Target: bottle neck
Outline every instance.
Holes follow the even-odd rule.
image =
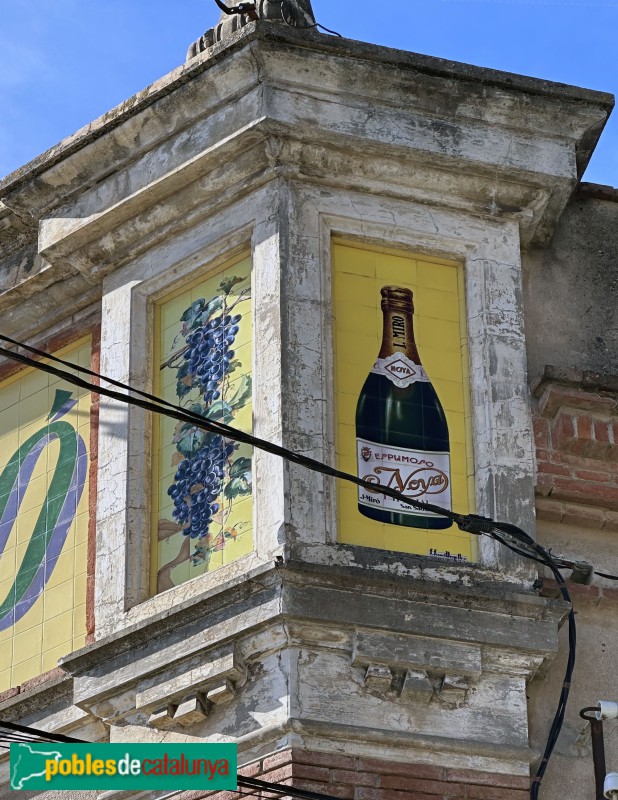
[[[386,358],[396,353],[403,354],[415,364],[422,365],[420,360],[414,337],[413,320],[413,314],[411,310],[398,308],[388,304],[383,304],[383,336],[382,343],[378,358]]]

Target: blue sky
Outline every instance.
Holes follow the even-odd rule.
[[[2,0],[0,39],[0,176],[6,175],[180,64],[189,43],[217,21],[219,14],[212,0]],[[392,4],[367,0],[312,0],[317,20],[348,37],[440,57],[586,87],[618,94],[617,46],[618,0],[403,0]],[[606,128],[584,179],[618,186],[618,110]]]

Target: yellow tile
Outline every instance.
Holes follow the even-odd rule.
[[[27,392],[24,397],[23,386],[22,389],[22,395],[19,408],[21,426],[35,423],[44,424],[46,416],[49,412],[47,387],[34,393]]]
[[[13,640],[12,637],[9,641],[0,645],[0,672],[10,669],[13,661]]]
[[[15,434],[19,431],[20,425],[20,407],[17,405],[13,405],[0,412],[0,433],[2,436],[3,448],[1,452],[2,463],[6,463],[16,450],[19,444],[19,437],[15,441]],[[8,448],[5,451],[4,447]]]
[[[20,385],[19,380],[14,380],[0,385],[0,431],[5,430],[5,421],[11,416],[7,410],[13,408],[17,413],[20,396]]]
[[[182,326],[180,319],[186,308],[192,304],[190,298],[185,294],[162,304],[159,308],[160,318],[160,323],[163,330],[173,326],[177,325]]]
[[[46,653],[60,646],[65,646],[69,647],[73,637],[73,611],[68,611],[57,616],[46,623],[43,629],[43,652]]]
[[[14,590],[15,577],[16,571],[15,548],[5,549],[0,560],[0,603],[8,596],[10,590]]]
[[[466,430],[465,419],[463,414],[455,412],[446,412],[449,432],[449,438],[451,443],[458,443],[466,445]]]
[[[42,626],[37,626],[30,630],[14,637],[13,654],[13,660],[15,665],[26,662],[36,656],[40,656],[42,649]]]
[[[86,635],[85,634],[74,637],[72,644],[72,648],[71,652],[81,649],[86,646],[87,642],[86,641]]]
[[[75,574],[79,574],[87,570],[88,543],[83,543],[74,548],[73,553]]]
[[[461,344],[459,332],[459,326],[457,322],[440,319],[436,319],[432,317],[424,317],[415,325],[416,337],[416,342],[422,359],[425,346],[443,350],[454,351],[461,355]]]
[[[434,387],[444,411],[455,411],[460,413],[464,412],[462,387],[460,382],[444,380],[435,380]]]
[[[59,557],[54,568],[51,579],[48,586],[54,586],[72,579],[75,573],[74,564],[74,553],[69,550],[67,551],[63,551]]]
[[[76,606],[86,602],[87,590],[87,576],[85,572],[76,576],[73,581],[74,587],[74,599],[73,601]]]
[[[350,273],[354,275],[364,275],[370,277],[374,277],[376,273],[376,254],[370,251],[365,251],[358,249],[336,245],[333,249],[334,263],[336,268],[342,273]]]
[[[87,631],[86,620],[86,604],[82,604],[75,607],[72,612],[73,620],[73,637],[85,636]]]
[[[424,287],[448,292],[457,293],[458,291],[459,275],[458,277],[459,268],[452,266],[448,266],[421,262],[422,266],[418,271],[418,279],[420,284]]]
[[[27,401],[33,396],[45,389],[46,391],[49,381],[49,375],[44,372],[35,369],[27,372],[20,381],[20,404],[23,408],[23,401]]]
[[[461,358],[458,352],[440,350],[439,348],[434,348],[424,347],[422,359],[426,371],[432,381],[440,379],[448,381],[456,381],[460,382],[462,378]]]
[[[23,496],[19,511],[19,521],[21,522],[26,513],[34,509],[40,509],[44,503],[46,498],[48,483],[48,477],[45,472],[38,477],[33,476],[30,480],[26,491]]]
[[[0,671],[0,692],[5,691],[13,687],[11,678],[12,674],[11,670],[6,670]]]
[[[21,619],[19,619],[13,628],[14,634],[20,634],[39,626],[43,623],[44,596],[43,591],[37,599],[34,604]]]
[[[459,303],[456,295],[446,292],[420,287],[415,294],[415,312],[418,316],[431,317],[448,321],[459,322]]]
[[[69,581],[52,588],[47,588],[44,597],[44,605],[45,603],[44,616],[46,622],[71,609],[74,604],[74,588],[73,581]]]
[[[460,474],[466,476],[466,450],[465,445],[458,443],[451,443],[450,454],[451,472]]]
[[[42,655],[42,672],[46,672],[56,668],[58,664],[59,659],[69,654],[73,649],[73,644],[72,641],[63,644],[50,650],[45,651]]]

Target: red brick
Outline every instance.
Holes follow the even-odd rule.
[[[618,487],[610,485],[600,484],[595,484],[559,477],[553,478],[554,484],[554,490],[551,494],[564,499],[572,498],[582,500],[587,503],[597,505],[604,505],[610,509],[618,508]]]
[[[0,693],[0,703],[9,700],[18,695],[20,691],[20,687],[19,686],[10,688]]]
[[[538,465],[538,472],[545,474],[553,474],[563,476],[571,476],[572,471],[569,467],[562,465],[546,462],[539,462]]]
[[[361,758],[359,761],[359,768],[369,772],[375,772],[387,775],[400,775],[429,779],[444,780],[444,769],[436,766],[411,763],[404,763],[381,760],[369,758]]]
[[[575,440],[575,429],[571,415],[566,413],[559,413],[555,419],[552,428],[552,442],[555,448],[569,451]]]
[[[331,795],[340,798],[345,798],[352,800],[355,791],[353,786],[349,785],[324,784],[324,783],[302,780],[294,781],[294,787],[306,790]]]
[[[465,769],[446,769],[446,780],[451,781],[475,785],[486,785],[517,789],[525,789],[530,787],[530,778],[523,776],[507,775],[499,773],[488,773]]]
[[[611,475],[607,472],[587,470],[575,470],[575,477],[581,480],[588,481],[605,483],[611,481]]]
[[[613,603],[618,603],[618,589],[606,588],[602,588],[602,594],[603,600]]]
[[[332,753],[324,753],[313,751],[307,751],[295,749],[292,752],[293,763],[303,763],[311,765],[345,769],[356,769],[358,764],[358,757]]]
[[[469,786],[467,797],[471,800],[529,800],[530,795],[529,790],[506,790],[500,787],[480,786]]]
[[[245,777],[255,777],[259,776],[262,772],[262,765],[260,761],[258,761],[243,766],[238,769],[239,774]]]
[[[594,436],[596,441],[602,443],[611,443],[610,434],[611,422],[595,420],[594,423]]]
[[[380,774],[348,770],[335,769],[330,771],[330,781],[333,783],[346,783],[359,786],[371,786],[376,787],[380,786],[381,777]]]
[[[292,754],[291,750],[287,749],[264,758],[262,764],[262,768],[264,772],[277,768],[285,764],[290,764],[292,761]]]
[[[293,764],[292,774],[294,778],[306,779],[328,783],[330,779],[331,771],[326,767],[322,767],[305,764]]]
[[[448,783],[441,781],[420,780],[415,778],[400,776],[386,776],[382,778],[382,787],[386,789],[393,789],[410,792],[424,792],[428,794],[444,795],[447,794],[451,797],[465,797],[465,788],[462,784],[456,783]]]
[[[535,488],[535,493],[540,496],[545,497],[549,496],[552,491],[553,487],[553,477],[543,476],[542,480],[538,482]]]
[[[533,427],[535,439],[536,448],[545,448],[549,447],[549,421],[539,417],[535,417],[533,420]]]
[[[579,584],[570,583],[568,588],[572,599],[591,600],[595,600],[599,598],[601,594],[599,587],[590,585],[590,586]]]
[[[59,667],[56,667],[21,684],[20,689],[20,693],[23,693],[60,678],[67,677],[67,673]]]
[[[356,800],[411,800],[411,796],[415,800],[442,800],[442,796],[434,794],[419,794],[415,792],[412,796],[409,791],[403,792],[391,790],[381,790],[362,787],[356,790]]]
[[[287,783],[292,780],[293,774],[293,769],[292,764],[287,764],[273,770],[263,771],[260,777],[262,779],[274,783]]]

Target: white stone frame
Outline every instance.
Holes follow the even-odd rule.
[[[455,260],[463,264],[465,280],[475,474],[476,513],[521,526],[534,534],[534,457],[532,423],[528,391],[521,276],[519,228],[515,221],[484,218],[461,211],[356,192],[296,185],[292,191],[290,261],[287,295],[302,304],[317,303],[322,311],[320,330],[324,332],[320,343],[322,387],[312,386],[312,396],[328,398],[323,444],[308,454],[334,464],[335,434],[333,345],[332,341],[331,244],[333,236],[378,246],[401,249],[406,253]],[[331,545],[336,542],[336,491],[333,482],[312,474],[306,497],[323,497],[323,504],[307,502],[303,508],[297,508],[301,480],[297,467],[290,467],[297,477],[290,477],[290,490],[295,499],[290,530],[303,529],[303,542],[296,548],[297,558],[328,563],[356,564],[359,559],[353,548],[343,546],[334,558]],[[478,567],[501,571],[506,581],[528,581],[535,574],[530,565],[486,537],[480,537]],[[421,576],[448,578],[445,565],[415,570],[413,559],[393,559],[383,569]],[[287,338],[294,336],[296,347],[312,354],[316,352],[315,327],[299,325],[297,333],[287,330]],[[295,443],[300,448],[311,434],[306,418],[289,420],[289,431],[304,431]],[[318,417],[313,419],[313,441],[319,441]],[[303,280],[313,267],[314,281]],[[327,532],[326,541],[320,535],[321,529]]]
[[[278,179],[115,271],[104,280],[102,307],[102,373],[139,387],[151,387],[151,303],[251,247],[253,264],[254,378],[254,435],[333,464],[335,432],[334,368],[332,354],[331,241],[334,236],[418,254],[460,261],[464,265],[468,322],[477,513],[513,523],[534,532],[534,469],[532,423],[528,396],[522,300],[519,232],[516,222],[478,217],[462,211],[331,188],[327,190]],[[128,413],[129,443],[122,440],[128,409],[106,399],[101,408],[97,526],[96,630],[98,638],[205,593],[246,578],[247,573],[281,556],[316,563],[367,566],[417,577],[470,581],[480,567],[499,573],[500,581],[528,582],[534,573],[528,564],[486,539],[479,543],[479,564],[454,568],[409,554],[368,555],[365,548],[336,544],[336,490],[332,480],[259,451],[255,459],[254,525],[255,551],[222,570],[213,571],[153,597],[149,597],[150,489],[150,427],[146,413],[134,408]]]
[[[229,210],[220,212],[120,268],[104,279],[102,305],[101,374],[149,391],[152,386],[152,317],[153,303],[181,285],[206,275],[223,263],[251,251],[254,342],[262,342],[253,352],[253,374],[262,376],[253,386],[254,434],[275,441],[280,438],[279,353],[278,345],[280,259],[276,185],[260,190],[236,204],[231,218]],[[221,585],[233,583],[281,553],[283,467],[278,458],[255,451],[254,470],[255,484],[267,481],[274,491],[254,493],[254,521],[259,515],[260,525],[254,525],[254,551],[222,570],[213,571],[153,597],[149,596],[150,568],[151,422],[147,411],[102,398],[99,434],[99,499],[97,511],[97,552],[95,594],[96,634],[99,639]],[[122,438],[128,427],[128,441]]]

